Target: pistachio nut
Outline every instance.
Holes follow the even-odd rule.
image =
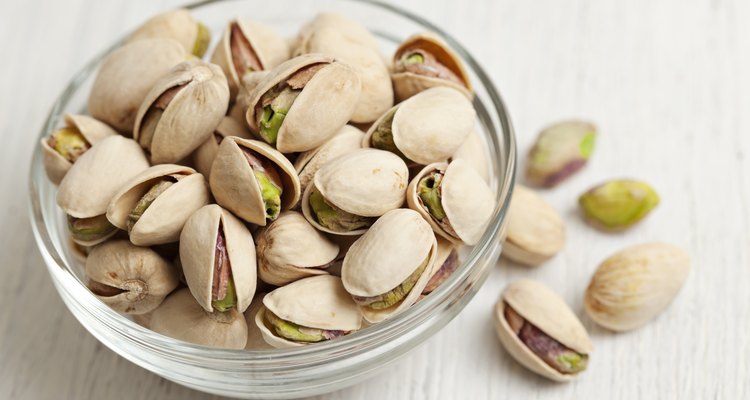
[[[255,246],[251,234],[241,221],[217,205],[211,204],[203,207],[194,213],[187,221],[180,236],[179,252],[185,278],[190,291],[202,307],[209,312],[217,310],[221,312],[234,309],[244,312],[248,307],[255,293],[257,280]]]
[[[243,349],[247,343],[248,329],[243,314],[235,309],[231,309],[225,312],[214,311],[208,312],[198,304],[186,287],[173,293],[165,299],[161,306],[153,312],[150,323],[150,329],[158,333],[178,340],[211,347],[233,349]]]
[[[135,122],[133,137],[149,154],[153,164],[175,163],[183,159],[209,138],[227,112],[229,100],[229,92],[226,79],[219,67],[199,61],[187,61],[177,65],[167,74],[158,80],[146,96],[138,111]]]
[[[486,145],[477,132],[475,131],[469,134],[464,142],[456,151],[453,155],[450,160],[462,159],[468,162],[479,174],[486,182],[490,183],[489,169],[490,171],[490,165],[486,151]]]
[[[269,73],[268,71],[247,72],[241,80],[235,102],[230,107],[228,116],[234,120],[245,129],[249,131],[246,119],[246,113],[250,105],[250,96],[252,92],[258,85]]]
[[[233,118],[226,116],[221,121],[214,131],[212,135],[202,144],[197,148],[193,155],[193,162],[197,171],[206,177],[210,177],[210,173],[212,164],[218,151],[219,146],[225,137],[232,136],[248,139],[252,136],[244,125],[244,119],[242,125]]]
[[[361,148],[361,144],[364,133],[360,130],[350,125],[345,125],[330,139],[322,145],[312,150],[299,154],[294,163],[295,169],[299,175],[301,190],[304,194],[308,185],[312,180],[316,172],[327,162],[339,156]]]
[[[587,314],[600,325],[615,331],[625,331],[634,329],[644,325],[665,310],[680,291],[690,272],[690,256],[675,245],[663,243],[647,243],[628,247],[614,254],[601,263],[592,277],[585,295],[584,304]]]
[[[149,166],[144,154],[136,142],[118,135],[113,135],[104,139],[80,156],[62,180],[59,186],[56,199],[57,203],[67,215],[69,232],[76,243],[85,246],[91,246],[107,239],[118,230],[108,222],[105,214],[110,200],[124,184]]]
[[[232,98],[236,97],[244,75],[250,72],[260,71],[272,69],[282,62],[288,59],[291,54],[286,40],[271,28],[267,26],[250,20],[246,18],[240,18],[229,21],[221,39],[210,60],[221,67],[228,79]]]
[[[307,344],[332,340],[349,334],[360,329],[362,321],[362,314],[343,286],[341,278],[329,275],[322,275],[302,279],[274,290],[263,298],[263,306],[256,315],[255,322],[267,344],[277,348],[285,348],[303,346]]]
[[[435,87],[424,91],[396,105],[380,117],[369,129],[363,143],[363,147],[370,147],[390,151],[402,157],[407,163],[423,165],[446,160],[454,154],[472,131],[476,114],[470,102],[457,90],[446,87]]]
[[[260,141],[242,139],[237,137],[227,137],[220,145],[211,168],[210,186],[217,203],[228,209],[247,222],[263,226],[269,221],[275,220],[281,211],[293,208],[300,199],[299,179],[292,165],[281,153]]]
[[[257,292],[250,305],[243,313],[248,330],[247,341],[245,346],[245,350],[254,350],[273,349],[273,347],[266,342],[261,331],[255,322],[255,318],[259,311],[263,308],[263,299],[267,293]]]
[[[592,123],[581,121],[563,121],[550,126],[541,131],[529,153],[526,171],[527,180],[534,185],[542,187],[553,187],[578,171],[585,166],[594,149],[597,135],[596,127]]]
[[[128,134],[133,131],[137,111],[151,89],[161,77],[165,75],[176,65],[186,59],[186,54],[179,42],[171,39],[158,38],[140,40],[125,44],[111,53],[103,60],[92,87],[88,101],[88,111],[91,116],[111,126],[120,132]]]
[[[405,192],[408,180],[408,170],[403,160],[391,153],[373,149],[357,149],[330,161],[321,167],[314,175],[312,184],[308,185],[302,200],[302,210],[305,217],[314,227],[325,232],[344,235],[360,235],[380,216],[391,210],[398,208],[404,203]]]
[[[422,91],[437,86],[447,86],[460,91],[469,99],[473,98],[472,86],[467,72],[459,56],[441,39],[433,33],[426,32],[413,35],[404,41],[395,52],[393,59],[393,71],[391,76],[397,101],[402,101]]]
[[[660,199],[655,190],[647,182],[625,179],[609,181],[594,187],[580,196],[578,200],[581,208],[588,221],[595,226],[605,230],[620,230],[625,229],[635,224],[647,216],[659,203]]]
[[[513,194],[508,212],[508,223],[507,234],[503,247],[502,255],[511,260],[524,265],[532,266],[540,264],[554,256],[565,246],[565,225],[559,213],[547,202],[531,190],[520,185],[516,185]]]
[[[282,286],[303,278],[327,273],[325,269],[335,260],[339,252],[339,246],[332,242],[312,226],[300,213],[293,211],[288,211],[280,214],[278,218],[259,231],[256,237],[256,249],[258,264],[258,274],[260,279],[267,283],[278,286]]]
[[[123,186],[110,202],[107,211],[107,218],[111,224],[127,232],[133,245],[150,246],[178,241],[183,227],[188,218],[197,210],[208,203],[210,196],[207,184],[203,176],[191,168],[172,164],[160,164],[143,171]]]
[[[203,57],[210,43],[211,34],[208,28],[203,24],[195,19],[188,9],[178,9],[164,12],[156,15],[149,19],[138,28],[128,37],[127,42],[131,42],[139,40],[155,38],[162,38],[173,39],[180,43],[186,53],[190,53],[199,58]]]
[[[381,321],[406,309],[416,302],[433,273],[437,251],[437,241],[429,225],[415,211],[407,209],[395,209],[384,214],[351,247],[344,258],[342,269],[342,279],[344,286],[359,306],[366,320],[372,323]]]
[[[368,29],[357,20],[341,14],[330,12],[317,13],[315,17],[300,27],[297,37],[293,39],[294,44],[292,48],[294,55],[304,54],[305,42],[314,32],[326,28],[332,28],[337,29],[345,36],[348,41],[377,50],[380,48],[378,41]]]
[[[570,381],[586,369],[593,346],[586,330],[572,311],[558,295],[539,282],[523,279],[509,284],[504,290],[494,308],[494,320],[497,333],[502,344],[514,359],[530,370],[549,379],[560,382]]]
[[[274,146],[282,153],[300,152],[316,148],[333,136],[351,117],[361,90],[361,84],[359,78],[351,67],[330,57],[319,54],[310,54],[297,57],[284,62],[269,72],[251,93],[246,119],[251,131],[264,141]]]
[[[177,272],[172,265],[163,259],[154,251],[148,248],[135,246],[124,240],[112,240],[94,247],[85,262],[86,275],[88,279],[87,285],[94,295],[116,311],[128,314],[142,314],[150,312],[157,308],[168,294],[176,288],[179,282]]]
[[[436,233],[454,243],[459,244],[475,245],[480,239],[489,223],[496,204],[494,194],[487,184],[475,170],[465,160],[459,159],[449,163],[436,163],[428,165],[413,178],[408,187],[406,198],[409,208],[417,211],[432,227]]]
[[[459,265],[458,249],[456,245],[440,237],[437,237],[437,252],[435,262],[435,267],[429,280],[423,289],[422,294],[426,295],[432,292],[450,277],[455,272]]]
[[[40,143],[42,150],[43,162],[46,174],[53,184],[58,185],[75,161],[93,145],[107,137],[118,133],[105,124],[88,116],[82,115],[64,114],[65,126],[55,131],[47,137],[41,139]]]

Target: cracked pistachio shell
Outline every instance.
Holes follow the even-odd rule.
[[[590,354],[593,350],[593,346],[587,332],[579,320],[561,297],[539,282],[526,279],[522,279],[511,283],[504,290],[494,308],[494,318],[496,330],[500,340],[505,348],[517,361],[530,370],[554,381],[563,382],[573,380],[576,375],[562,373],[552,368],[526,346],[513,331],[509,325],[504,315],[506,303],[522,317],[547,335],[565,346],[581,354]]]
[[[473,99],[473,90],[469,76],[459,56],[440,38],[436,34],[429,32],[415,34],[408,38],[399,46],[394,55],[393,60],[394,66],[407,50],[414,48],[422,49],[433,55],[437,61],[445,66],[461,80],[463,84],[459,84],[450,80],[416,74],[408,71],[391,73],[395,95],[398,101],[402,101],[416,94],[432,87],[445,86],[458,90],[469,99]]]
[[[362,315],[358,307],[344,288],[340,277],[328,275],[320,275],[299,280],[274,290],[263,298],[263,307],[256,315],[255,321],[266,342],[275,348],[286,348],[304,346],[305,344],[288,340],[275,334],[272,328],[267,325],[264,316],[265,311],[269,310],[280,318],[298,325],[311,328],[327,330],[354,331],[361,329]]]
[[[128,43],[139,40],[157,38],[173,39],[180,43],[186,53],[190,53],[198,57],[202,57],[208,47],[210,40],[210,32],[196,20],[189,10],[183,9],[177,9],[164,12],[156,15],[146,21],[129,36],[127,40]]]
[[[218,233],[221,225],[223,231],[237,298],[236,308],[241,312],[247,309],[255,293],[257,280],[256,258],[254,241],[249,231],[242,222],[229,212],[214,204],[210,204],[203,207],[194,213],[187,221],[180,236],[179,250],[181,262],[186,281],[191,292],[200,305],[208,312],[214,311],[212,304],[212,287],[214,275],[216,248]]]
[[[475,245],[480,239],[488,225],[496,204],[495,196],[487,184],[475,170],[465,160],[459,159],[448,164],[444,163],[437,163],[431,164],[422,169],[412,180],[409,185],[406,198],[409,207],[419,213],[432,227],[436,233],[454,243],[459,244]],[[426,174],[436,170],[444,171],[441,186],[441,203],[450,225],[459,237],[454,237],[438,225],[423,206],[417,192],[418,183]]]
[[[154,310],[160,305],[166,296],[176,288],[179,282],[176,269],[154,251],[149,248],[135,246],[124,240],[115,240],[104,243],[93,248],[86,261],[85,265],[87,277],[92,281],[118,289],[123,292],[113,295],[104,295],[92,289],[96,297],[116,311],[128,314],[143,314]]]
[[[299,175],[301,190],[304,193],[308,185],[312,180],[316,172],[327,162],[339,156],[361,148],[361,144],[364,134],[362,131],[350,125],[345,125],[339,130],[337,134],[322,145],[312,150],[299,154],[294,164],[295,169]]]
[[[226,79],[219,67],[199,61],[187,61],[177,65],[167,74],[158,80],[146,96],[137,114],[133,136],[136,141],[140,140],[141,132],[147,113],[164,93],[176,87],[184,85],[167,105],[156,125],[151,143],[146,150],[150,152],[151,162],[155,164],[175,163],[183,159],[209,138],[227,112],[229,101],[229,92]]]
[[[233,349],[243,349],[247,343],[248,327],[242,314],[235,309],[231,309],[225,312],[207,312],[195,300],[188,289],[184,288],[175,292],[166,298],[160,307],[153,312],[150,323],[150,329],[160,334],[183,341],[211,347]]]
[[[243,313],[244,315],[248,330],[247,343],[246,341],[245,350],[254,350],[273,349],[273,347],[266,342],[261,331],[255,322],[255,319],[259,311],[263,308],[263,299],[267,293],[260,292],[256,294],[247,310]]]
[[[490,171],[490,164],[487,157],[486,150],[486,146],[483,140],[476,131],[469,134],[464,142],[456,151],[450,160],[462,159],[468,162],[479,174],[486,182],[490,183],[489,169]]]
[[[227,137],[221,143],[211,168],[210,183],[211,190],[217,202],[247,222],[262,226],[267,225],[264,204],[260,190],[260,186],[243,152],[242,147],[249,149],[266,158],[276,165],[283,184],[283,190],[281,196],[281,210],[287,210],[293,208],[299,200],[300,194],[299,178],[292,164],[278,151],[263,142],[232,137]]]
[[[160,78],[165,75],[176,65],[186,59],[186,53],[179,43],[171,39],[160,39],[140,40],[126,44],[106,56],[101,65],[91,90],[88,101],[88,111],[91,116],[111,126],[122,133],[129,133],[133,131],[137,111],[147,94]]]
[[[400,303],[383,310],[374,310],[362,306],[362,312],[366,320],[372,323],[381,321],[406,309],[416,302],[434,271],[437,252],[437,241],[430,227],[417,212],[407,209],[396,209],[388,212],[378,219],[350,248],[344,258],[342,269],[342,280],[346,289],[351,295],[366,297],[376,296],[389,292],[401,284],[427,259],[427,266],[409,293]]]
[[[210,197],[208,187],[203,176],[191,168],[178,165],[162,164],[153,166],[142,172],[125,184],[113,198],[109,204],[107,212],[107,219],[115,226],[124,231],[128,231],[128,216],[145,194],[162,178],[169,177],[177,180],[151,203],[131,229],[129,236],[132,243],[139,246],[150,246],[178,241],[183,227],[188,218],[196,211],[209,202]]]
[[[251,131],[257,134],[259,130],[257,124],[256,107],[263,95],[278,84],[284,81],[301,69],[316,64],[328,64],[317,72],[305,85],[290,107],[278,131],[276,147],[281,153],[301,152],[316,148],[332,137],[351,117],[360,95],[361,87],[360,79],[350,66],[327,56],[319,54],[307,54],[285,61],[269,72],[251,93],[246,119]]]
[[[88,218],[105,214],[109,203],[112,198],[122,186],[135,176],[150,167],[143,152],[136,142],[118,135],[114,135],[103,140],[83,154],[71,168],[60,183],[57,194],[57,204],[69,215],[76,218]]]
[[[325,269],[337,256],[339,252],[339,246],[332,242],[310,224],[300,213],[293,211],[288,211],[280,214],[278,218],[261,230],[257,236],[257,242],[258,274],[260,279],[267,283],[277,286],[282,286],[303,278],[316,275],[327,274]]]
[[[363,143],[363,147],[372,147],[371,138],[380,123],[385,120],[393,111],[392,130],[393,140],[396,147],[411,161],[423,165],[446,160],[454,154],[472,131],[476,114],[470,102],[459,91],[446,87],[436,87],[424,91],[400,103],[379,118],[369,129]]]
[[[234,66],[231,44],[232,25],[236,23],[241,33],[245,37],[263,70],[272,69],[290,57],[290,50],[285,39],[269,26],[253,21],[247,18],[238,18],[228,22],[225,30],[211,58],[211,62],[221,67],[228,79],[233,99],[236,96],[244,75],[239,75]]]
[[[509,221],[506,239],[503,245],[503,256],[518,263],[531,266],[538,265],[554,256],[565,246],[565,225],[559,214],[552,206],[531,190],[520,185],[516,185],[510,205],[508,216]]]
[[[534,185],[542,187],[553,187],[578,171],[585,166],[594,149],[597,133],[596,128],[593,124],[582,121],[563,121],[543,129],[539,134],[529,153],[526,171],[527,180]]]
[[[252,136],[244,125],[244,119],[242,125],[235,120],[229,117],[224,117],[214,131],[214,135],[210,136],[206,141],[197,148],[193,155],[193,161],[197,171],[206,177],[210,177],[211,166],[214,160],[220,144],[223,139],[227,137],[232,136],[248,139]]]
[[[614,331],[625,331],[641,327],[664,311],[680,291],[690,272],[690,259],[688,254],[674,245],[663,243],[648,243],[628,247],[614,254],[601,263],[592,278],[586,291],[584,302],[586,312],[598,324]]]
[[[640,181],[623,179],[624,180],[613,180],[596,186],[586,192],[579,197],[579,204],[588,222],[601,229],[612,231],[623,230],[635,224],[644,218],[658,205],[660,200],[658,194],[648,183]]]
[[[65,127],[72,128],[78,131],[91,146],[106,138],[118,134],[113,129],[104,123],[86,115],[65,114],[64,119],[65,123]],[[41,139],[40,143],[42,150],[43,162],[46,174],[53,184],[59,185],[65,175],[73,164],[52,148],[49,144],[50,137],[48,136]]]

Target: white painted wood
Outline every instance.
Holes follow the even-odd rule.
[[[531,270],[501,262],[469,307],[446,328],[391,369],[365,383],[319,398],[324,399],[556,399],[560,398],[609,399],[737,399],[750,397],[750,167],[750,2],[742,0],[635,1],[478,0],[459,6],[449,1],[421,0],[405,4],[455,35],[487,68],[511,109],[521,154],[525,154],[537,131],[546,124],[565,117],[585,117],[598,123],[601,137],[590,167],[558,189],[542,193],[568,220],[568,245],[563,253],[544,266]],[[0,399],[84,399],[117,398],[158,399],[212,398],[161,379],[115,355],[90,336],[67,311],[52,286],[35,245],[27,218],[27,167],[35,139],[48,109],[74,71],[119,35],[158,10],[177,5],[179,1],[3,0],[0,4],[0,36],[3,40],[0,74],[0,228],[0,266],[4,275],[0,282]],[[540,279],[559,292],[582,318],[596,345],[590,368],[577,382],[563,385],[550,383],[527,373],[502,350],[492,328],[490,309],[505,282],[522,276]],[[667,240],[690,250],[695,265],[685,288],[667,312],[641,330],[615,335],[595,326],[582,312],[582,293],[599,261],[622,246],[649,240]],[[641,226],[621,235],[603,235],[583,225],[575,211],[577,194],[605,178],[623,176],[645,178],[662,194],[662,205]]]

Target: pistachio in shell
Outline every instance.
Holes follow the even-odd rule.
[[[152,17],[145,22],[132,33],[130,35],[127,41],[131,42],[139,40],[155,38],[164,38],[176,40],[183,47],[185,52],[193,55],[199,58],[203,57],[210,43],[211,34],[208,28],[202,23],[196,20],[189,10],[185,9],[177,9],[163,12]]]
[[[305,41],[309,39],[315,32],[326,28],[337,29],[341,32],[348,41],[377,50],[380,46],[377,40],[370,31],[362,24],[358,21],[350,17],[340,14],[332,12],[321,12],[305,24],[301,26],[292,46],[293,54],[297,55],[304,54],[304,49],[306,49]]]
[[[565,225],[559,213],[548,203],[530,189],[520,185],[516,185],[513,194],[508,212],[508,223],[507,234],[503,247],[502,255],[511,260],[524,265],[532,266],[540,264],[554,256],[565,246]]]
[[[462,159],[468,162],[479,174],[486,182],[490,183],[490,178],[489,173],[490,169],[490,165],[486,151],[486,146],[483,140],[478,133],[475,131],[469,134],[464,142],[456,151],[451,158],[450,161],[458,159]]]
[[[275,146],[281,153],[301,152],[316,148],[333,136],[350,119],[361,91],[361,84],[358,76],[351,67],[341,62],[320,54],[310,54],[293,58],[284,62],[269,72],[251,93],[246,119],[251,131],[265,142]]]
[[[267,222],[275,220],[281,211],[293,208],[300,199],[299,179],[292,164],[280,153],[263,142],[232,137],[224,138],[220,145],[211,168],[210,183],[211,190],[218,203],[246,221],[264,227]]]
[[[587,367],[589,355],[593,350],[593,346],[586,330],[572,311],[558,295],[539,282],[523,279],[511,283],[504,290],[494,308],[493,313],[496,330],[502,344],[514,359],[533,372],[555,381],[564,382],[572,380]]]
[[[437,251],[437,241],[430,227],[417,212],[407,209],[396,209],[388,212],[378,219],[350,248],[344,257],[342,269],[342,280],[346,289],[360,307],[366,320],[372,323],[379,322],[404,310],[416,302],[433,273]]]
[[[175,163],[183,159],[209,138],[228,110],[229,94],[226,78],[219,67],[196,60],[183,62],[174,67],[170,72],[158,80],[146,96],[138,111],[133,134],[134,139],[150,154],[151,162],[155,164]]]
[[[389,152],[373,149],[358,149],[343,155],[325,164],[315,173],[312,183],[308,185],[302,200],[302,210],[305,217],[314,227],[325,232],[344,235],[360,235],[380,216],[391,210],[398,208],[403,204],[408,180],[408,170],[403,160]]]
[[[444,282],[456,271],[459,266],[458,247],[452,243],[440,237],[437,237],[437,252],[435,262],[436,267],[433,268],[433,272],[429,280],[423,289],[422,294],[426,295],[432,292]]]
[[[467,72],[459,56],[441,39],[433,33],[426,32],[413,35],[404,41],[395,52],[393,59],[393,71],[391,76],[397,101],[402,101],[420,92],[433,87],[442,86],[450,87],[460,91],[469,99],[473,98],[472,86]]]
[[[534,185],[542,187],[554,187],[584,167],[594,150],[597,133],[596,127],[589,122],[572,120],[557,123],[547,127],[541,131],[529,153],[526,171],[527,180]]]
[[[263,298],[263,306],[256,315],[255,321],[262,334],[265,341],[270,345],[277,348],[285,348],[303,346],[307,344],[332,340],[349,334],[360,329],[362,320],[360,310],[344,288],[341,278],[329,275],[319,275],[299,280],[274,290]]]
[[[471,104],[464,95],[455,89],[444,87],[436,87],[424,91],[396,105],[372,124],[363,142],[363,147],[371,147],[393,152],[403,158],[409,164],[425,165],[446,160],[456,152],[472,131],[476,114]]]
[[[91,116],[111,126],[122,133],[129,134],[133,131],[137,111],[149,92],[159,79],[166,74],[176,65],[185,60],[186,54],[180,43],[172,39],[156,38],[135,41],[128,43],[117,49],[105,57],[97,74],[88,99],[88,111]]]
[[[53,184],[58,185],[64,176],[76,160],[92,146],[107,137],[118,133],[105,124],[89,116],[82,115],[64,114],[65,126],[55,131],[47,137],[41,139],[40,144],[42,149],[43,161],[46,174]]]
[[[162,258],[154,251],[148,248],[135,246],[124,240],[112,240],[94,247],[85,262],[86,273],[89,289],[102,301],[118,312],[129,314],[144,314],[152,311],[160,305],[166,296],[176,288],[179,282],[177,272],[173,266]]]
[[[160,334],[183,341],[210,347],[232,349],[243,349],[247,342],[248,328],[242,313],[235,309],[231,309],[225,312],[208,312],[197,303],[188,289],[184,288],[173,293],[165,299],[161,306],[153,312],[150,322],[150,329]]]
[[[345,125],[330,139],[322,145],[312,150],[299,154],[293,165],[299,176],[301,189],[301,192],[305,192],[307,187],[311,182],[317,170],[329,161],[339,156],[361,148],[361,144],[364,133],[360,130],[350,125]]]
[[[232,136],[248,139],[251,137],[249,132],[244,125],[244,119],[242,125],[234,119],[225,115],[214,131],[213,135],[208,138],[204,143],[199,146],[193,154],[193,162],[197,171],[207,178],[210,177],[210,171],[219,146],[225,137]]]
[[[578,202],[587,220],[593,225],[601,229],[609,231],[623,230],[635,224],[643,219],[658,205],[660,200],[656,191],[647,182],[625,179],[612,180],[593,187],[579,197]]]
[[[584,303],[586,313],[599,325],[615,331],[625,331],[635,329],[644,325],[664,311],[678,294],[690,273],[690,256],[678,247],[665,243],[646,243],[628,247],[612,255],[601,263],[592,277],[585,294]]]

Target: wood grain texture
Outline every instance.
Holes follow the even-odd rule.
[[[579,117],[595,120],[602,134],[590,166],[561,187],[541,194],[561,211],[568,223],[568,243],[564,252],[540,268],[528,269],[501,261],[475,299],[452,323],[389,370],[359,385],[319,398],[324,399],[540,399],[579,398],[738,399],[750,396],[750,111],[750,2],[742,0],[631,1],[479,0],[461,8],[448,1],[420,0],[403,5],[440,25],[458,38],[485,65],[511,110],[521,154],[525,154],[539,128],[560,118]],[[6,0],[0,2],[0,37],[4,38],[0,85],[0,124],[3,140],[0,161],[0,249],[3,277],[0,281],[0,399],[83,399],[116,398],[158,399],[213,398],[163,380],[119,357],[92,338],[65,308],[52,286],[32,236],[27,215],[27,167],[47,110],[74,71],[116,37],[157,11],[178,5],[178,1]],[[596,347],[589,370],[574,384],[552,384],[523,370],[500,346],[492,327],[490,310],[505,283],[520,276],[540,279],[563,296],[589,329]],[[690,251],[694,267],[685,288],[668,311],[643,329],[616,335],[597,327],[582,313],[582,294],[599,261],[625,245],[653,240],[669,241]],[[592,185],[610,177],[634,177],[649,180],[662,194],[662,204],[643,224],[621,235],[602,235],[583,224],[576,210],[576,195]]]

